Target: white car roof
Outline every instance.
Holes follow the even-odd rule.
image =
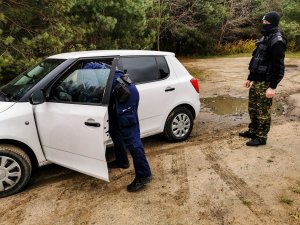
[[[119,56],[117,55],[123,56],[127,56],[146,55],[161,55],[165,56],[168,55],[175,56],[175,54],[171,52],[156,51],[140,50],[93,50],[91,51],[86,51],[72,52],[59,54],[51,56],[48,58],[62,59],[81,58],[88,57],[107,56]]]

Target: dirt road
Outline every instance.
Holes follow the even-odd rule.
[[[161,136],[150,137],[144,140],[146,152],[153,171],[154,179],[147,188],[137,193],[127,193],[126,186],[134,176],[132,164],[129,170],[110,170],[111,183],[107,183],[52,164],[37,171],[27,189],[21,193],[0,200],[0,225],[21,224],[64,224],[123,224],[201,224],[205,225],[216,224],[300,224],[300,116],[299,112],[300,74],[300,59],[286,59],[287,68],[284,80],[278,88],[276,99],[284,109],[283,115],[273,117],[273,121],[267,145],[257,148],[244,146],[246,140],[237,136],[238,132],[246,128],[248,117],[247,112],[235,112],[223,115],[216,114],[213,110],[204,105],[196,121],[192,136],[186,142],[174,144],[165,142]],[[202,98],[221,96],[230,96],[240,98],[247,98],[248,90],[242,87],[247,71],[248,58],[218,58],[216,59],[188,59],[182,60],[187,67],[201,70],[200,85]],[[112,157],[110,152],[108,158]]]

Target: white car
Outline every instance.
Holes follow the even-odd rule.
[[[120,69],[128,73],[132,81],[136,84],[140,94],[139,117],[142,137],[163,133],[169,141],[184,141],[190,134],[193,127],[193,121],[196,117],[200,109],[198,81],[190,75],[184,67],[176,58],[174,53],[150,51],[127,50],[68,52],[66,53],[52,56],[20,75],[0,89],[0,197],[11,195],[18,192],[25,187],[31,176],[32,168],[39,167],[50,163],[54,163],[104,180],[109,181],[107,164],[105,156],[106,146],[112,144],[108,132],[108,107],[111,91],[112,79],[116,69]],[[110,64],[110,69],[94,70],[83,70],[84,65],[91,62]]]

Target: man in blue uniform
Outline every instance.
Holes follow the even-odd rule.
[[[113,79],[111,99],[109,106],[109,132],[114,144],[115,150],[116,160],[108,164],[108,168],[121,168],[125,169],[129,167],[129,163],[127,155],[127,151],[128,149],[133,159],[136,177],[134,179],[132,183],[127,186],[127,190],[130,192],[136,191],[140,189],[150,182],[152,178],[150,167],[146,158],[143,146],[140,136],[140,131],[138,115],[139,94],[135,85],[130,81],[129,77],[122,72],[117,70]]]
[[[147,160],[145,154],[142,142],[140,136],[140,132],[138,116],[139,93],[135,85],[130,81],[129,77],[122,72],[117,70],[114,75],[112,87],[112,91],[110,99],[110,103],[108,108],[109,120],[109,132],[114,144],[116,160],[107,164],[109,168],[120,168],[125,169],[129,168],[129,163],[127,155],[127,149],[132,156],[136,175],[132,183],[127,186],[127,190],[130,192],[136,191],[142,188],[151,181],[152,177],[151,171]],[[89,63],[84,66],[84,69],[107,69],[109,66],[103,63]]]

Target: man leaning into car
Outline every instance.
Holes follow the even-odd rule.
[[[135,178],[132,183],[127,186],[127,190],[131,193],[140,189],[150,182],[152,178],[150,167],[146,158],[142,142],[140,136],[140,131],[138,115],[139,95],[138,91],[135,85],[130,81],[129,77],[119,70],[115,74],[113,81],[111,99],[109,107],[109,132],[114,143],[116,160],[107,164],[109,168],[121,168],[125,169],[129,167],[129,163],[126,150],[128,149],[133,159],[135,171]]]
[[[136,191],[142,188],[151,181],[152,177],[150,167],[146,158],[142,142],[140,136],[140,130],[138,116],[139,93],[136,87],[124,73],[118,70],[115,73],[113,80],[111,97],[108,110],[109,118],[109,132],[114,144],[116,160],[108,163],[108,168],[120,168],[125,169],[129,168],[129,163],[127,155],[127,149],[128,149],[133,159],[136,177],[134,179],[131,184],[127,185],[127,189],[130,193]],[[103,69],[106,64],[90,63],[85,66],[85,69]]]

